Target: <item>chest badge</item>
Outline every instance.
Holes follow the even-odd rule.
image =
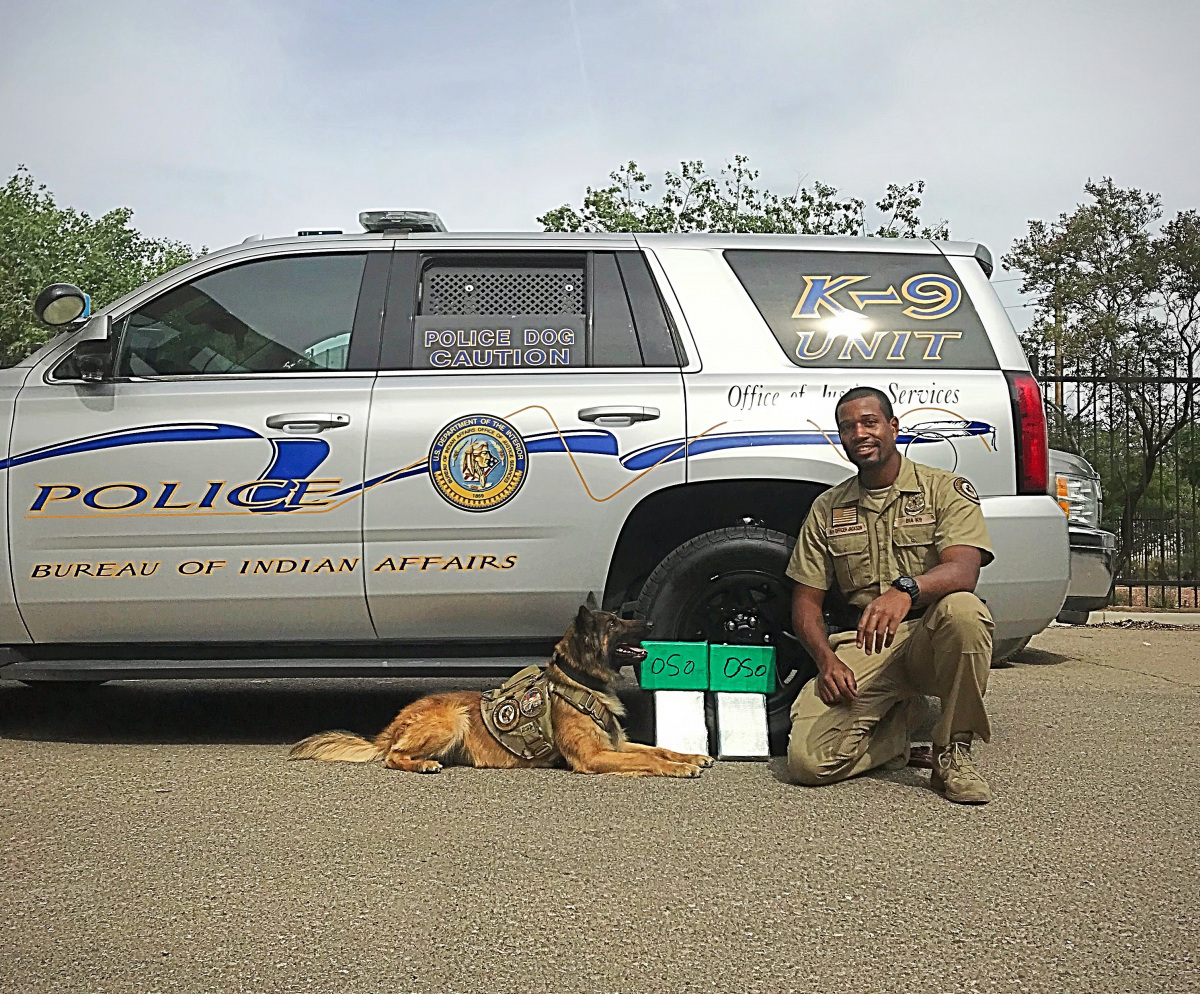
[[[428,465],[431,479],[438,492],[448,503],[467,511],[489,511],[501,506],[513,498],[521,488],[527,475],[527,451],[522,437],[516,429],[502,419],[486,415],[474,415],[459,419],[445,426],[437,435],[430,450]]]
[[[924,494],[921,492],[907,495],[903,503],[903,514],[906,516],[912,516],[921,514],[925,508],[925,501]]]

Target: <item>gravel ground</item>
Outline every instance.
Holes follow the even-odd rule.
[[[928,789],[928,772],[910,769],[814,790],[784,784],[777,764],[719,764],[697,781],[582,777],[559,771],[495,772],[458,769],[425,778],[368,767],[284,762],[285,745],[315,730],[341,726],[373,734],[407,699],[440,685],[398,680],[117,683],[75,698],[0,685],[0,751],[5,789],[0,799],[0,992],[406,991],[1200,991],[1199,749],[1200,637],[1184,631],[1055,628],[1039,636],[1011,667],[994,670],[988,696],[996,735],[980,756],[999,798],[986,808],[953,807]]]

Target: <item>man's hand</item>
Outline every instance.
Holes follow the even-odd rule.
[[[819,674],[817,680],[817,695],[826,705],[833,706],[840,703],[849,703],[857,698],[857,687],[854,675],[850,668],[834,655],[828,662],[819,665]]]
[[[862,613],[857,631],[856,645],[869,655],[891,646],[899,625],[912,607],[912,601],[909,595],[898,589],[893,587],[871,602]]]

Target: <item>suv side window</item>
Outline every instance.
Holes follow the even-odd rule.
[[[593,253],[594,292],[593,339],[593,366],[661,366],[678,367],[681,363],[666,315],[644,258],[639,252]]]
[[[400,343],[407,321],[389,319],[393,342],[385,342],[384,355],[401,358],[411,353],[411,369],[518,369],[530,371],[594,367],[680,366],[680,361],[668,322],[644,259],[636,252],[554,253],[541,254],[513,252],[484,255],[448,253],[426,258],[417,275],[417,308],[412,320],[413,338],[410,350]]]
[[[643,359],[633,316],[618,265],[616,253],[594,253],[593,258],[593,301],[591,365],[603,367],[642,366]]]
[[[124,320],[118,366],[118,376],[211,375],[347,370],[351,339],[367,257],[367,253],[340,253],[327,255],[291,256],[250,262],[224,269],[173,289],[146,304]]]
[[[682,349],[673,332],[663,305],[644,257],[640,252],[621,252],[616,254],[626,292],[633,312],[644,365],[676,367],[684,365]]]

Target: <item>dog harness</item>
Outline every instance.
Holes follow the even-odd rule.
[[[481,701],[482,718],[489,733],[508,751],[523,759],[550,762],[561,757],[554,742],[550,702],[551,696],[558,697],[589,717],[613,740],[619,729],[615,717],[602,706],[596,695],[584,688],[551,682],[548,672],[537,666],[530,666],[516,673],[500,687],[483,693]]]

